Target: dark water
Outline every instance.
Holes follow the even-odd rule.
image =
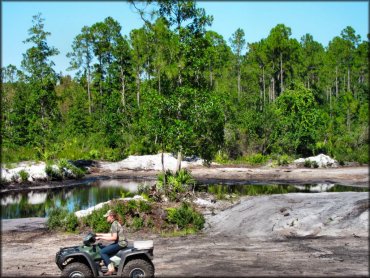
[[[70,212],[89,208],[99,203],[113,199],[131,196],[135,194],[139,184],[153,184],[155,181],[139,181],[125,180],[121,179],[119,180],[102,180],[86,184],[82,184],[72,188],[41,190],[20,192],[16,193],[2,194],[1,199],[1,215],[2,219],[22,218],[31,217],[43,217],[48,216],[49,211],[54,208],[59,207],[67,208]],[[308,193],[317,192],[345,192],[350,191],[367,192],[369,188],[363,188],[330,184],[301,185],[271,184],[262,185],[260,184],[219,184],[217,185],[197,185],[196,190],[215,194],[219,198],[223,198],[230,194],[243,195],[253,195],[280,194],[298,192]]]
[[[311,184],[303,185],[281,184],[269,184],[265,185],[257,184],[239,184],[235,185],[221,184],[216,185],[201,185],[197,186],[197,191],[201,191],[210,193],[214,194],[219,198],[232,194],[243,196],[248,195],[252,196],[259,195],[277,194],[296,193],[308,193],[331,192],[368,192],[368,188],[364,188],[331,184]]]
[[[5,194],[1,195],[1,215],[2,219],[7,219],[33,217],[43,217],[48,216],[49,211],[57,207],[63,207],[68,209],[69,212],[86,209],[100,203],[117,198],[133,196],[136,191],[139,184],[153,184],[152,181],[136,181],[122,180],[109,180],[97,181],[86,184],[82,184],[72,188],[68,188],[41,190],[29,191]]]

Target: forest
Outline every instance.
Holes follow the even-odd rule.
[[[212,30],[213,17],[197,6],[194,1],[148,1],[154,9],[151,15],[131,3],[140,15],[143,23],[141,28],[131,30],[128,36],[122,35],[119,21],[109,17],[90,26],[84,26],[70,44],[70,51],[65,58],[70,62],[70,70],[77,72],[74,76],[57,73],[53,68],[53,57],[60,52],[46,41],[51,34],[45,28],[42,13],[34,16],[25,42],[29,47],[23,57],[20,70],[12,64],[1,68],[1,127],[2,163],[8,163],[26,160],[79,159],[121,160],[132,154],[140,155],[167,152],[180,156],[198,156],[208,161],[228,162],[239,160],[261,162],[274,159],[305,157],[322,153],[329,155],[342,163],[349,161],[368,163],[368,101],[369,79],[368,40],[363,40],[350,25],[345,28],[325,46],[319,43],[308,33],[298,40],[291,37],[293,29],[280,23],[271,29],[267,37],[252,43],[246,43],[246,32],[239,27],[229,39]]]

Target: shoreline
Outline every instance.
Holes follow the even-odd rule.
[[[329,168],[301,168],[279,167],[273,168],[259,167],[211,166],[213,167],[198,166],[187,168],[198,183],[233,183],[256,184],[270,183],[285,184],[308,184],[327,183],[351,186],[364,187],[369,187],[369,168],[364,166]],[[129,169],[121,169],[114,171],[109,171],[96,168],[92,172],[81,179],[76,180],[50,181],[41,181],[33,183],[14,183],[3,185],[0,192],[5,193],[30,190],[42,190],[55,188],[72,187],[77,186],[98,180],[121,179],[144,180],[155,180],[160,171],[156,170],[145,170],[139,169],[135,170]]]

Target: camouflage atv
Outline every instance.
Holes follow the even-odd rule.
[[[90,233],[85,236],[82,246],[77,246],[61,248],[56,254],[55,260],[57,265],[62,272],[62,277],[99,277],[104,275],[108,270],[105,265],[101,265],[102,259],[99,252],[102,247],[101,243],[95,244],[96,236],[94,233]],[[154,266],[152,262],[154,246],[152,240],[146,241],[135,241],[114,255],[110,258],[115,266],[116,271],[114,276],[127,277],[133,278],[140,277],[154,277]]]

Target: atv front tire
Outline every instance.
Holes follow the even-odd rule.
[[[154,277],[154,268],[152,264],[146,260],[142,259],[134,259],[130,261],[124,266],[121,276],[122,277],[136,278],[141,277]]]
[[[74,262],[69,264],[63,269],[61,277],[78,278],[83,278],[92,277],[93,275],[91,270],[90,267],[82,263],[76,262]]]

